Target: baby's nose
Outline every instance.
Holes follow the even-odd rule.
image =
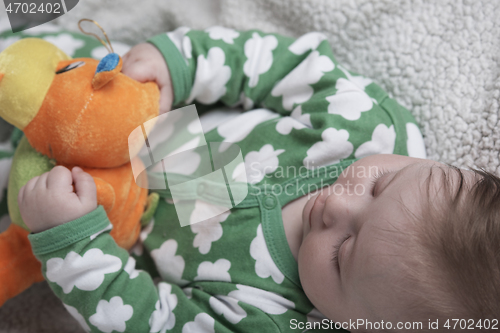
[[[113,79],[121,71],[122,67],[122,59],[118,54],[114,53],[110,53],[103,58],[99,63],[97,67],[96,72],[92,81],[92,85],[95,90],[100,89]]]
[[[349,182],[335,183],[327,189],[328,196],[325,201],[325,207],[323,215],[323,221],[326,226],[329,227],[340,224],[344,224],[349,221],[353,220],[363,208],[364,202],[363,195],[364,197],[364,190],[358,186],[357,188],[352,182],[348,181]]]

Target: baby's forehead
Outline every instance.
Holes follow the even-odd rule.
[[[400,171],[401,175],[396,175],[398,184],[388,186],[391,190],[384,189],[382,193],[387,198],[372,206],[373,210],[368,211],[364,217],[368,223],[364,224],[368,228],[360,228],[360,234],[372,257],[376,256],[382,261],[390,261],[398,257],[403,258],[412,256],[413,250],[418,246],[417,241],[427,229],[422,227],[424,223],[433,223],[428,219],[437,217],[441,214],[446,214],[451,205],[449,203],[470,189],[477,180],[477,176],[473,171],[461,169],[437,162],[426,161],[411,165]]]
[[[384,243],[385,249],[398,251],[397,247],[405,247],[413,236],[421,229],[419,225],[431,209],[442,211],[446,210],[447,203],[458,195],[458,192],[465,191],[474,173],[470,171],[456,168],[440,163],[423,162],[408,166],[401,170],[394,177],[397,183],[393,185],[389,184],[383,194],[387,198],[374,207],[374,211],[366,215],[369,222],[366,232],[371,235],[371,241]]]
[[[441,217],[448,214],[456,205],[451,204],[457,200],[461,200],[481,177],[473,171],[459,168],[437,162],[433,163],[425,162],[410,166],[403,170],[404,174],[399,179],[399,185],[394,187],[389,201],[385,201],[388,205],[384,207],[378,207],[376,212],[367,218],[371,221],[371,227],[366,230],[373,242],[375,246],[381,247],[380,251],[402,256],[411,255],[411,251],[407,252],[405,249],[411,248],[427,229],[422,224],[437,223]]]

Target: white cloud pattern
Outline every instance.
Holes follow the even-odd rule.
[[[136,255],[137,256],[142,256],[143,254],[144,249],[143,244],[140,240],[137,240],[137,241],[130,250],[132,254]]]
[[[256,109],[242,114],[224,123],[217,128],[218,134],[224,138],[223,142],[228,142],[235,143],[239,142],[246,138],[255,127],[261,123],[279,117],[276,113],[266,109]],[[222,148],[225,145],[221,145]]]
[[[135,269],[136,261],[133,257],[129,257],[129,258],[126,264],[123,269],[124,269],[125,273],[126,271],[129,275],[130,279],[133,279],[137,277],[141,271],[142,270],[139,270]]]
[[[73,36],[67,33],[64,33],[59,35],[53,36],[47,36],[43,38],[45,40],[55,45],[69,56],[72,57],[77,49],[83,47],[85,43],[82,40],[74,38]]]
[[[247,58],[246,62],[244,64],[243,70],[246,76],[249,77],[249,81],[248,85],[252,88],[257,86],[260,75],[267,72],[271,67],[273,63],[273,56],[272,51],[278,46],[278,42],[275,36],[271,35],[261,37],[258,33],[254,32],[251,39],[250,39],[245,42],[244,51]]]
[[[394,150],[396,135],[393,124],[389,127],[383,124],[379,124],[373,131],[371,141],[365,142],[359,146],[355,153],[355,158],[362,158],[370,155],[379,154],[392,154]]]
[[[279,315],[285,313],[287,310],[295,308],[295,303],[277,294],[264,290],[248,286],[236,284],[237,290],[231,291],[228,296],[236,299],[241,302],[249,304],[258,308],[266,313],[273,315]]]
[[[184,258],[180,255],[176,255],[178,245],[177,241],[173,239],[169,239],[162,244],[160,248],[151,251],[151,256],[155,263],[161,276],[165,281],[177,284],[181,286],[187,284],[188,281],[182,279],[183,271],[184,273],[185,263]]]
[[[262,229],[262,225],[260,223],[257,229],[257,235],[252,241],[250,247],[250,254],[252,258],[256,260],[255,265],[255,272],[259,277],[264,278],[272,277],[275,283],[281,284],[284,279],[284,275],[279,269],[274,262],[270,254],[266,244]]]
[[[237,165],[233,171],[231,176],[233,180],[237,182],[248,183],[245,164],[246,163],[242,162]]]
[[[149,235],[153,231],[155,223],[155,221],[153,217],[151,220],[145,228],[143,228],[139,235],[139,239],[144,243]]]
[[[168,158],[164,158],[162,163],[157,163],[155,167],[151,170],[157,172],[163,172],[163,170],[168,173],[175,173],[185,175],[190,175],[196,171],[199,166],[201,162],[200,154],[191,150],[198,147],[201,140],[201,136],[196,136],[173,151],[168,154]],[[177,153],[182,152],[182,155]]]
[[[215,321],[212,317],[205,313],[201,313],[196,315],[194,321],[188,322],[183,326],[182,333],[201,333],[199,332],[208,333],[214,333],[215,331],[214,327]]]
[[[223,107],[217,108],[211,110],[204,113],[200,116],[199,121],[201,123],[202,131],[206,133],[226,122],[240,115],[243,111],[238,108],[230,108]]]
[[[230,214],[226,207],[220,207],[222,210],[221,214],[214,216],[217,212],[213,211],[219,207],[200,200],[195,201],[195,207],[191,216],[191,220],[196,221],[203,221],[196,223],[190,225],[191,231],[196,235],[193,241],[193,247],[198,248],[201,254],[206,254],[210,251],[212,243],[220,239],[223,233],[223,229],[221,223],[225,221]],[[212,218],[206,219],[206,216],[213,216]]]
[[[254,105],[254,104],[253,100],[249,97],[245,95],[245,92],[241,92],[240,96],[240,100],[239,103],[241,103],[243,107],[244,110],[248,110],[253,109]]]
[[[338,68],[343,71],[346,76],[348,80],[363,90],[369,85],[373,82],[371,79],[360,75],[354,76],[345,68],[339,64]]]
[[[120,258],[108,254],[104,254],[101,249],[94,248],[89,250],[82,256],[73,251],[69,252],[64,259],[60,258],[52,258],[47,261],[47,271],[46,275],[48,280],[59,285],[65,294],[70,293],[75,287],[81,290],[92,291],[100,287],[104,280],[106,274],[117,272],[121,269],[122,265]]]
[[[280,119],[277,123],[276,128],[277,132],[283,135],[288,135],[294,129],[313,128],[310,119],[310,114],[302,114],[302,106],[300,105],[294,109],[289,117],[284,117]]]
[[[333,114],[337,114],[348,120],[356,120],[360,118],[362,112],[365,112],[371,110],[373,106],[373,100],[365,93],[363,89],[346,79],[342,78],[337,80],[336,87],[337,91],[334,95],[326,97],[326,99],[329,103],[328,109],[328,113]]]
[[[335,66],[331,59],[324,55],[320,55],[318,51],[312,51],[301,63],[288,74],[275,86],[271,92],[272,96],[277,97],[282,96],[283,109],[292,110],[295,104],[301,104],[309,100],[313,95],[314,91],[311,85],[317,83],[325,73],[333,70]]]
[[[189,104],[195,99],[200,102],[206,104],[210,104],[215,102],[225,95],[227,90],[226,86],[231,76],[231,70],[229,66],[224,65],[225,61],[225,53],[220,47],[213,47],[209,49],[206,59],[203,55],[199,55],[197,61],[197,66],[194,83],[189,97],[186,102]]]
[[[183,291],[187,298],[190,299],[192,298],[192,294],[193,288],[184,288]]]
[[[228,271],[231,266],[231,262],[226,259],[219,259],[213,263],[209,261],[202,262],[198,267],[197,272],[197,276],[193,279],[196,281],[220,281],[231,282],[231,277]]]
[[[180,52],[183,57],[186,61],[192,58],[192,46],[191,39],[186,35],[191,29],[187,27],[180,27],[175,30],[166,34]]]
[[[143,249],[143,244],[146,240],[149,235],[153,230],[155,222],[154,217],[153,217],[147,225],[147,226],[142,229],[139,235],[139,238],[136,243],[131,250],[132,252],[133,253],[139,256],[143,254],[144,247]],[[168,200],[170,199],[166,199],[164,200]]]
[[[205,30],[209,35],[210,38],[214,40],[223,40],[225,43],[230,44],[234,44],[234,39],[238,38],[240,34],[236,31],[236,30],[224,27],[218,26],[214,26],[206,29]]]
[[[215,313],[223,316],[228,321],[233,324],[236,324],[247,316],[246,310],[245,312],[242,307],[238,305],[238,300],[228,296],[220,295],[216,295],[209,298],[209,304]]]
[[[344,130],[345,129],[338,130],[334,128],[327,128],[322,134],[322,141],[316,142],[307,152],[307,156],[303,161],[304,166],[308,169],[335,164],[339,162],[342,159],[346,158],[352,154],[354,148],[351,142],[348,141],[349,135],[348,131]]]
[[[174,315],[173,311],[176,307],[178,303],[178,299],[176,294],[172,293],[172,285],[167,283],[161,282],[158,285],[159,295],[159,299],[155,305],[155,311],[151,315],[149,322],[150,328],[151,326],[150,332],[157,332],[164,333],[168,330],[170,330],[175,326],[176,320],[175,313]]]
[[[278,156],[284,152],[284,149],[280,149],[274,150],[274,147],[270,144],[266,144],[258,151],[252,151],[246,154],[244,164],[245,166],[246,176],[248,183],[253,184],[260,182],[264,178],[266,174],[271,174],[278,168],[279,164]],[[243,171],[239,164],[233,172],[232,178],[238,181],[241,181],[241,175],[237,175]]]
[[[131,305],[124,304],[123,299],[118,296],[110,298],[109,302],[105,300],[100,300],[96,309],[96,313],[89,318],[89,322],[103,332],[110,333],[114,331],[121,332],[125,332],[126,328],[126,322],[133,316],[133,309]]]
[[[320,45],[322,41],[328,39],[323,33],[315,32],[311,32],[304,35],[299,38],[293,43],[288,48],[291,52],[297,55],[301,55],[310,50],[315,50]]]
[[[44,23],[46,24],[39,25],[37,26],[23,31],[23,33],[30,35],[35,35],[43,33],[53,33],[61,31],[61,27],[57,26],[52,23]]]

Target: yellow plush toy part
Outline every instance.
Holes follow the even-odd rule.
[[[25,38],[11,45],[0,54],[0,117],[22,130],[25,135],[15,153],[9,178],[8,197],[9,214],[13,222],[7,231],[0,235],[0,305],[29,287],[32,283],[43,280],[40,264],[33,255],[27,236],[29,232],[20,215],[17,200],[18,191],[28,180],[45,172],[57,165],[63,165],[69,168],[79,166],[94,177],[97,189],[98,204],[103,205],[113,226],[111,234],[120,246],[128,249],[135,243],[140,231],[141,221],[148,202],[147,190],[136,185],[132,172],[128,142],[128,135],[141,124],[158,116],[159,106],[159,90],[155,83],[139,83],[121,73],[122,59],[112,52],[100,61],[88,58],[72,59],[55,46],[41,39]]]

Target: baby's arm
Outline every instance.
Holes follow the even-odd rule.
[[[236,294],[255,293],[256,288],[241,286],[225,281],[186,281],[174,273],[179,267],[178,257],[174,255],[178,245],[175,239],[169,239],[164,235],[165,240],[159,251],[163,251],[159,259],[164,270],[173,272],[169,278],[172,283],[163,282],[155,283],[147,272],[135,269],[135,260],[123,249],[119,247],[110,235],[111,225],[102,206],[67,223],[62,216],[55,216],[44,204],[57,210],[57,203],[68,211],[79,203],[65,204],[61,198],[75,196],[76,200],[87,201],[88,208],[96,207],[95,190],[91,183],[91,176],[78,169],[71,171],[59,166],[56,170],[38,177],[22,190],[20,206],[22,215],[28,226],[41,231],[29,235],[34,255],[41,261],[43,274],[53,291],[61,300],[68,311],[87,332],[164,332],[170,330],[176,332],[255,332],[255,327],[264,326],[268,332],[279,332],[278,328],[267,314],[258,310],[262,301],[254,300],[253,305],[246,304],[228,295],[236,290],[241,290]],[[75,211],[64,213],[66,218],[82,214],[81,207],[75,207]],[[52,182],[55,175],[62,175],[60,184],[53,186]],[[71,180],[75,182],[76,193],[70,193]],[[50,186],[43,185],[42,179],[49,180]],[[255,299],[247,294],[246,299]],[[47,196],[46,200],[37,196]],[[190,288],[182,287],[188,284]]]
[[[112,227],[102,206],[97,206],[95,185],[91,176],[77,167],[71,171],[59,165],[51,171],[29,181],[22,189],[19,195],[19,204],[22,217],[33,232],[29,237],[34,254],[42,262],[42,273],[52,289],[70,313],[82,326],[87,332],[164,332],[169,329],[180,328],[194,320],[206,319],[207,315],[200,315],[200,305],[190,299],[178,285],[161,282],[155,285],[150,275],[146,272],[135,269],[135,261],[126,251],[118,246],[109,233]],[[177,308],[185,318],[181,319],[172,312]],[[71,186],[74,181],[75,193]]]
[[[305,102],[315,104],[313,108],[318,109],[317,101],[324,98],[325,88],[330,89],[331,94],[335,94],[335,79],[344,76],[341,70],[332,75],[335,66],[331,48],[323,35],[316,33],[305,35],[298,40],[276,34],[269,34],[258,31],[239,31],[218,26],[202,31],[180,28],[173,32],[158,35],[150,39],[148,43],[136,45],[124,56],[123,73],[139,81],[156,81],[162,92],[161,113],[167,111],[172,101],[174,106],[196,102],[207,105],[221,102],[230,106],[242,104],[246,110],[262,106],[285,115],[290,114],[295,107]],[[323,75],[328,73],[328,81],[318,84]],[[321,87],[313,90],[312,85]],[[322,94],[315,94],[321,90]],[[324,112],[325,107],[319,109]]]
[[[70,171],[62,166],[57,166],[50,171],[32,179],[20,190],[18,198],[20,211],[24,221],[33,233],[29,235],[34,254],[42,263],[42,272],[55,294],[60,298],[67,309],[87,331],[98,332],[110,332],[114,329],[120,331],[120,325],[126,325],[128,332],[149,332],[152,327],[163,327],[167,323],[170,307],[166,304],[162,304],[164,317],[153,316],[156,303],[161,300],[148,273],[135,271],[135,262],[124,249],[119,248],[109,234],[112,227],[102,206],[97,207],[96,187],[92,177],[77,166]],[[112,318],[105,312],[114,311],[120,312]],[[145,316],[151,317],[151,328]]]
[[[371,80],[350,72],[336,62],[330,45],[323,34],[315,32],[309,33],[297,39],[258,31],[241,31],[220,27],[213,27],[200,32],[183,27],[172,32],[155,36],[149,40],[162,54],[168,67],[172,82],[174,107],[195,102],[208,105],[221,102],[229,106],[243,105],[245,110],[263,108],[291,117],[278,122],[274,127],[275,115],[265,110],[259,110],[240,122],[232,122],[238,126],[218,128],[218,132],[228,142],[240,142],[245,135],[250,136],[257,123],[269,127],[270,133],[274,133],[273,128],[281,135],[288,135],[294,130],[302,131],[296,138],[303,141],[302,133],[306,132],[308,137],[338,142],[338,149],[318,158],[304,160],[304,165],[312,167],[333,164],[344,159],[360,158],[379,153],[407,155],[407,127],[413,129],[416,122],[407,110],[389,97],[387,93]]]

